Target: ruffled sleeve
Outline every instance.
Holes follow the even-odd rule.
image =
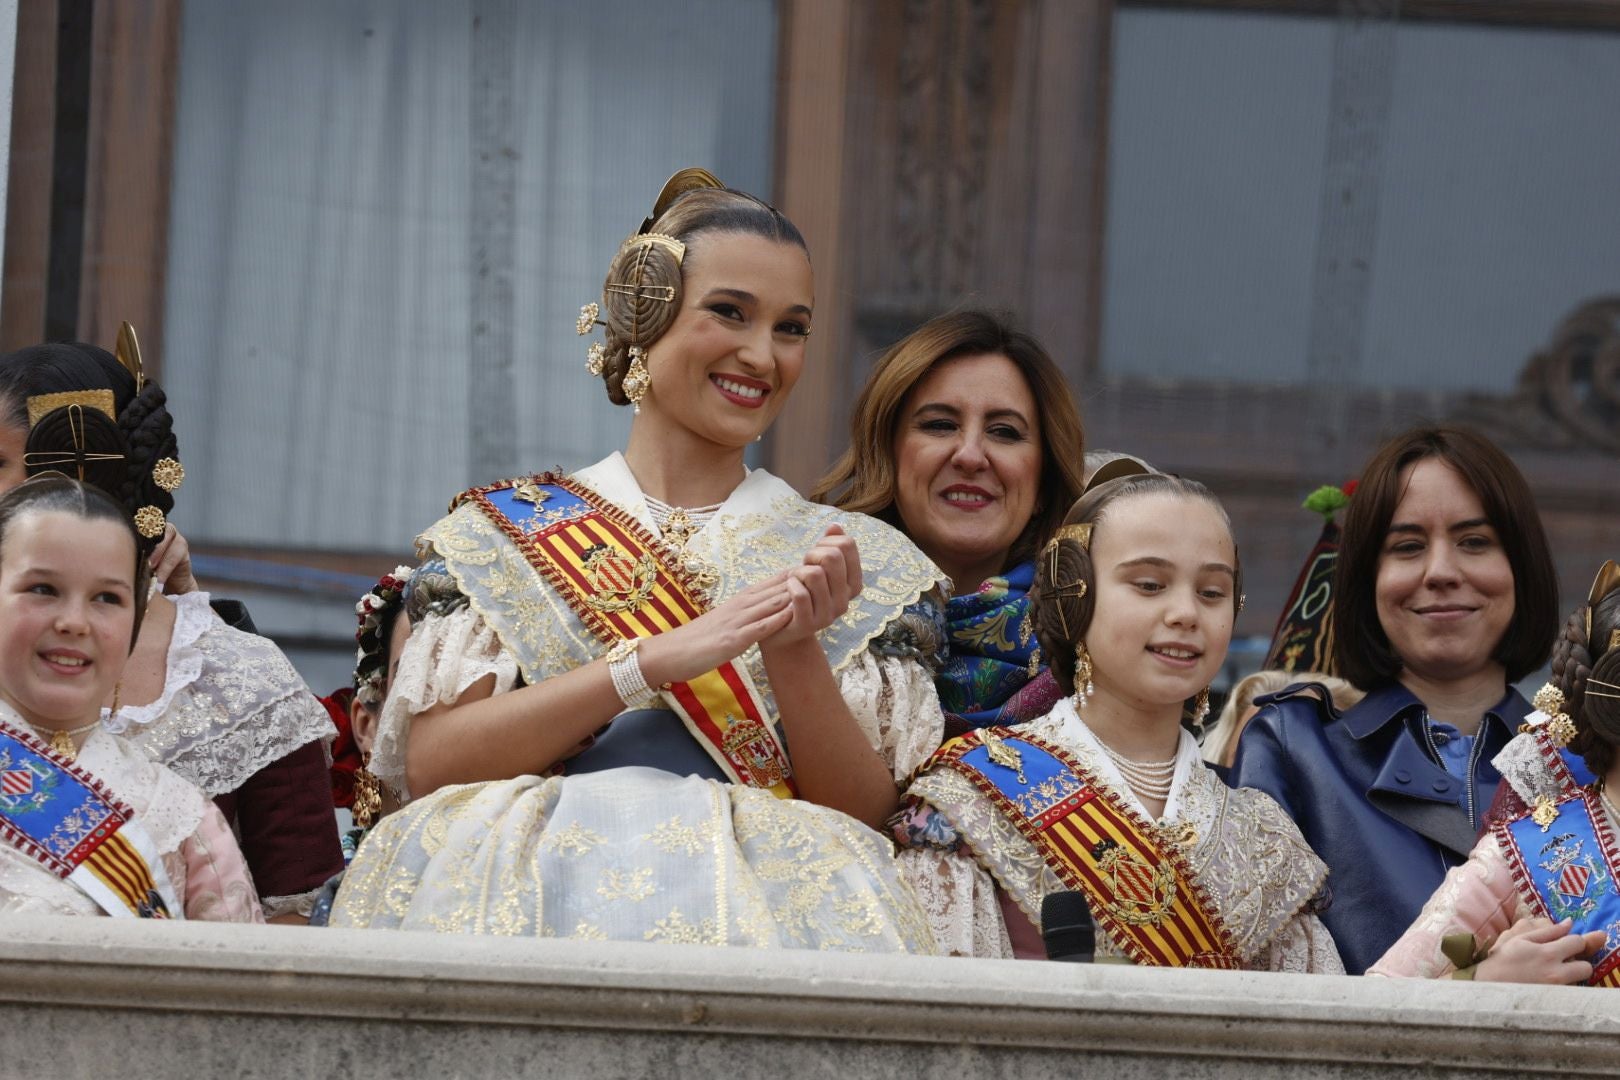
[[[1373,976],[1419,978],[1442,978],[1452,973],[1456,967],[1441,949],[1445,937],[1472,934],[1477,945],[1486,945],[1515,923],[1533,914],[1514,885],[1510,864],[1495,835],[1488,834],[1477,843],[1467,861],[1451,870],[1410,927],[1366,973]]]
[[[497,634],[471,606],[463,605],[442,614],[429,612],[414,626],[402,654],[378,728],[370,768],[378,778],[392,787],[404,803],[411,798],[405,783],[405,752],[413,717],[436,706],[454,704],[467,689],[487,676],[495,676],[494,693],[504,693],[516,687],[519,673],[517,660],[502,644]]]
[[[187,919],[256,923],[265,921],[247,866],[227,824],[217,808],[209,806],[197,828],[179,849],[185,866],[183,905]]]
[[[888,655],[869,649],[857,654],[838,674],[842,696],[868,741],[889,765],[896,784],[901,784],[937,749],[943,738],[943,716],[931,673],[920,661]]]

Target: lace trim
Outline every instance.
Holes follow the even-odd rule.
[[[232,629],[207,608],[205,630],[184,648],[198,657],[201,671],[184,686],[171,687],[167,682],[161,697],[165,707],[154,719],[131,725],[125,737],[213,797],[235,791],[257,771],[313,741],[328,741],[337,734],[327,711],[311,693],[284,654],[269,639]]]
[[[144,705],[122,705],[116,715],[104,707],[101,712],[103,727],[115,734],[126,734],[131,726],[147,725],[159,720],[168,709],[175,695],[191,686],[201,675],[205,659],[196,644],[216,617],[210,606],[208,592],[193,592],[170,598],[176,609],[176,616],[166,656],[165,682],[157,699]]]
[[[428,614],[408,637],[381,717],[373,747],[371,772],[401,795],[402,802],[411,799],[406,783],[406,748],[413,716],[436,706],[454,704],[468,688],[492,673],[496,679],[494,694],[505,693],[516,687],[519,671],[516,659],[501,643],[499,636],[472,607],[461,607],[445,615]]]

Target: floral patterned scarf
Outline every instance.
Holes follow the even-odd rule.
[[[1029,607],[1029,593],[1034,577],[1034,562],[1024,562],[1001,575],[987,579],[976,592],[949,600],[945,608],[948,627],[949,660],[936,677],[936,686],[945,711],[947,737],[991,724],[1012,725],[1046,714],[1061,696],[1052,675],[1040,663]]]

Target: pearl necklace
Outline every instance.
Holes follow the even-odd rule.
[[[1172,787],[1179,754],[1161,762],[1139,762],[1124,756],[1110,747],[1098,737],[1097,741],[1105,753],[1116,766],[1132,789],[1142,798],[1163,802],[1167,799]]]

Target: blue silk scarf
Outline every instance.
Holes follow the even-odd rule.
[[[1031,657],[1038,651],[1029,613],[1030,593],[1035,571],[1033,561],[1014,566],[1003,575],[987,579],[976,592],[948,600],[946,607],[950,658],[935,680],[943,709],[967,727],[977,728],[993,724],[1012,725],[1046,714],[1061,695],[1049,673],[1037,660],[1035,677],[1031,675]]]

